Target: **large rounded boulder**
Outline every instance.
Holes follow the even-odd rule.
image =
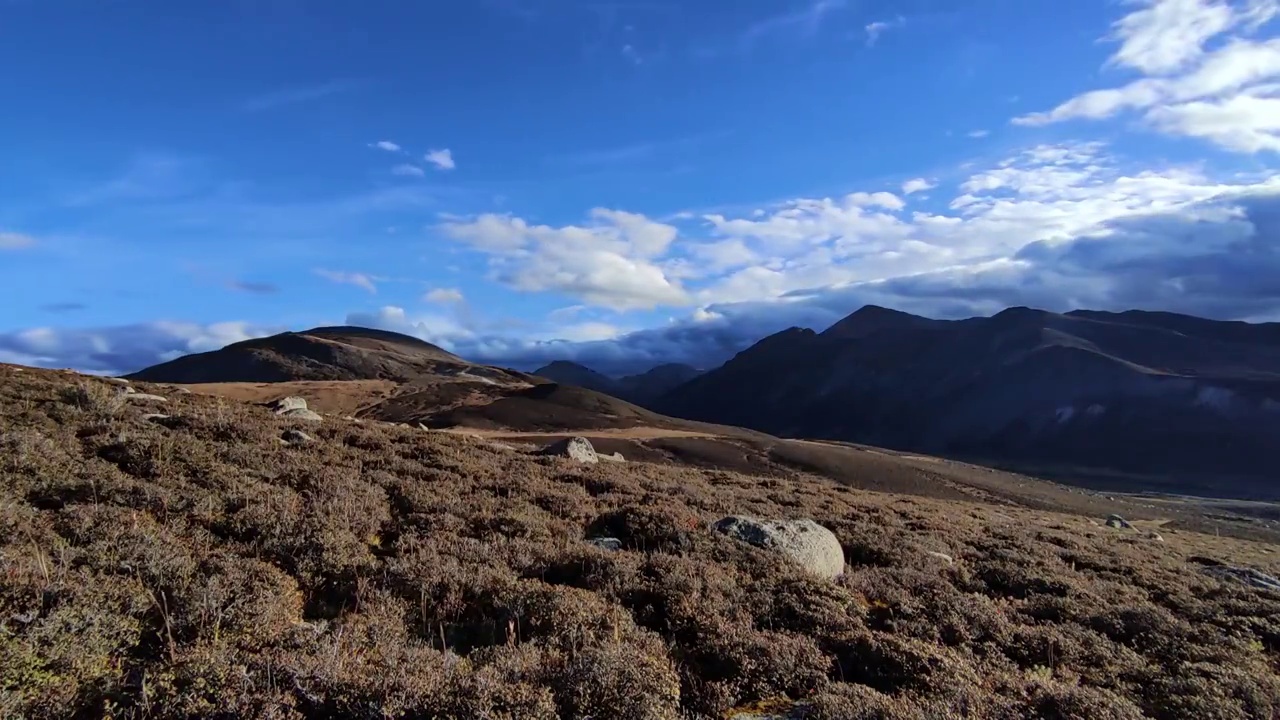
[[[835,579],[844,573],[844,554],[838,539],[830,530],[809,519],[793,520],[768,520],[739,516],[727,516],[712,525],[713,530],[760,548],[779,553],[795,561],[810,573],[828,579]]]

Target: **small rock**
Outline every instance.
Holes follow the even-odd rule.
[[[288,396],[268,403],[268,407],[272,409],[277,414],[283,415],[294,410],[307,410],[308,406],[306,400],[300,397],[292,396]]]
[[[1164,542],[1163,536],[1158,533],[1159,532],[1151,531],[1147,533],[1146,537],[1151,540],[1158,542]]]
[[[323,420],[323,417],[317,413],[307,408],[293,408],[276,413],[283,417],[313,422],[319,422]]]
[[[130,402],[150,402],[163,403],[167,402],[167,398],[152,394],[133,392],[135,393],[127,393],[123,396]]]
[[[944,562],[948,565],[954,564],[954,560],[952,556],[944,553],[933,551],[928,551],[927,555],[938,559]]]
[[[1122,517],[1116,514],[1113,514],[1107,517],[1106,524],[1109,527],[1119,529],[1132,529],[1132,525]]]
[[[492,442],[488,444],[491,449],[503,452],[512,452],[517,451],[515,447],[508,444],[497,442]]]
[[[620,550],[624,547],[620,539],[608,537],[603,537],[599,538],[589,538],[585,541],[589,544],[605,550],[614,551]]]
[[[539,454],[565,457],[583,463],[593,464],[598,462],[599,458],[590,441],[582,437],[572,437],[554,443],[543,450]]]
[[[136,394],[137,390],[132,386],[125,386],[123,390],[124,394]]]
[[[728,516],[713,524],[712,529],[754,546],[778,552],[794,560],[811,573],[829,579],[835,579],[844,573],[844,557],[842,548],[834,533],[810,519],[794,520],[766,520],[737,516]]]
[[[185,387],[174,387],[168,388],[176,393],[183,394],[191,394],[191,390]]]
[[[103,379],[108,382],[120,385],[124,385],[126,386],[130,385],[130,381],[128,379],[119,377],[104,377]]]
[[[419,430],[431,432],[431,428],[427,427],[424,423],[419,422],[417,426]]]
[[[291,445],[300,444],[306,444],[314,442],[315,438],[300,430],[294,429],[290,429],[283,432],[281,436],[282,440]]]
[[[167,415],[158,413],[150,413],[142,415],[143,420],[156,422],[168,419],[171,416]]]
[[[609,455],[601,454],[597,454],[598,459],[618,463],[625,463],[626,461],[625,457],[620,452],[615,452]]]

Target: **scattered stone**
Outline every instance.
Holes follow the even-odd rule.
[[[291,411],[298,410],[307,410],[308,406],[306,400],[300,397],[292,396],[278,399],[267,404],[276,414],[283,415]]]
[[[152,394],[142,393],[133,393],[127,393],[122,396],[130,402],[148,402],[163,403],[167,402],[167,398]]]
[[[175,387],[168,388],[176,393],[183,394],[191,394],[192,391],[188,388],[184,387],[179,387],[175,386]]]
[[[601,454],[597,454],[598,459],[611,462],[620,463],[625,463],[626,461],[625,457],[620,452],[615,452],[609,455]]]
[[[1106,524],[1109,527],[1119,529],[1130,529],[1134,528],[1131,524],[1118,514],[1113,514],[1107,517]]]
[[[598,462],[599,458],[590,441],[582,437],[573,437],[556,442],[542,450],[539,454],[564,457],[583,463],[593,464]]]
[[[1212,565],[1214,566],[1203,567],[1201,571],[1222,581],[1232,581],[1256,588],[1280,592],[1280,581],[1274,577],[1252,568],[1223,565]]]
[[[738,516],[728,516],[714,523],[713,530],[758,547],[778,552],[794,560],[811,573],[829,579],[835,579],[844,573],[844,557],[842,548],[834,533],[810,519],[794,520],[767,520]]]
[[[424,424],[420,422],[419,421],[418,426],[419,430],[430,432],[431,428],[428,427]]]
[[[130,381],[128,379],[119,377],[104,377],[103,379],[107,382],[126,386],[130,385]]]
[[[944,562],[948,565],[954,564],[954,560],[952,556],[944,553],[933,551],[927,551],[927,555],[938,559]]]
[[[287,418],[315,422],[323,421],[323,417],[317,413],[307,408],[294,408],[276,412],[280,415]]]
[[[156,422],[169,419],[169,415],[157,413],[149,413],[143,415],[142,418],[143,420]]]
[[[283,432],[281,436],[282,440],[291,445],[314,443],[315,438],[300,430],[294,429],[290,429]]]
[[[1149,531],[1146,536],[1150,540],[1158,542],[1164,542],[1163,536],[1157,532],[1153,531]]]
[[[587,543],[602,549],[612,551],[617,551],[623,549],[623,544],[620,539],[609,537],[602,537],[600,538],[590,538],[586,539]]]
[[[125,386],[123,390],[124,394],[136,394],[137,390],[131,386]]]

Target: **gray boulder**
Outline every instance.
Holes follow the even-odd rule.
[[[139,393],[127,393],[122,396],[130,402],[149,403],[163,403],[167,402],[167,398],[153,394]]]
[[[294,429],[290,429],[283,432],[281,436],[282,440],[291,445],[299,445],[314,442],[314,438],[300,430]]]
[[[1132,529],[1132,525],[1122,517],[1116,514],[1112,514],[1107,518],[1106,525],[1109,527],[1119,529]]]
[[[271,409],[278,414],[282,415],[294,410],[307,410],[308,406],[306,400],[300,397],[292,396],[278,399],[268,404]]]
[[[315,412],[306,408],[294,408],[277,413],[282,417],[313,422],[319,422],[323,420],[322,416]]]
[[[844,557],[842,547],[833,532],[809,519],[795,520],[767,520],[738,516],[728,516],[713,524],[712,529],[736,539],[761,548],[777,552],[795,561],[812,574],[829,579],[835,579],[844,573]]]
[[[616,551],[623,549],[623,545],[620,539],[609,537],[601,537],[599,538],[590,538],[586,540],[586,543],[605,550]]]
[[[583,463],[598,464],[599,458],[590,441],[582,437],[573,437],[556,442],[542,450],[539,454],[546,455],[564,457]]]
[[[1215,565],[1202,568],[1202,572],[1225,582],[1235,582],[1256,588],[1280,592],[1280,580],[1253,568],[1224,565]]]

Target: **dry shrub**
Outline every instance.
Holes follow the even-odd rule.
[[[288,423],[262,408],[169,392],[168,421],[143,421],[144,407],[124,405],[112,414],[107,384],[85,379],[85,396],[61,374],[0,370],[0,702],[0,718],[361,718],[709,720],[742,705],[799,700],[810,718],[849,720],[967,717],[1018,718],[1265,718],[1280,713],[1280,597],[1203,576],[1186,559],[1201,554],[1280,573],[1260,546],[1180,530],[1161,545],[1094,530],[1078,517],[1019,508],[862,492],[803,475],[766,478],[638,462],[577,466],[443,433],[332,420],[306,428],[317,441],[298,448],[278,442]],[[710,532],[706,522],[728,514],[813,518],[837,533],[851,566],[836,583],[810,577],[785,558]],[[595,534],[619,537],[625,549],[609,552],[582,541]]]

